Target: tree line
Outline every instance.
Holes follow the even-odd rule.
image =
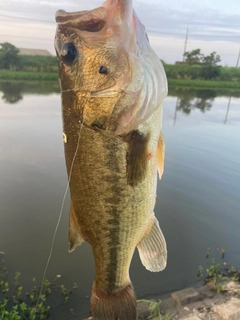
[[[191,51],[184,54],[184,62],[177,62],[173,65],[167,64],[163,61],[164,66],[167,76],[171,79],[194,80],[208,80],[231,81],[240,81],[240,68],[230,67],[224,67],[220,65],[221,59],[219,55],[215,52],[213,52],[208,55],[203,55],[200,49],[196,49]]]
[[[184,62],[177,62],[174,64],[168,64],[163,61],[162,60],[168,79],[195,80],[207,80],[230,81],[240,81],[240,68],[228,67],[224,67],[220,65],[221,59],[219,55],[215,52],[213,52],[208,55],[202,54],[200,48],[184,53]],[[0,43],[0,70],[22,71],[31,72],[39,72],[58,73],[57,59],[56,56],[44,56],[38,55],[34,56],[30,55],[20,55],[18,49],[13,45],[7,42],[3,43]]]
[[[0,43],[0,70],[22,71],[39,72],[58,72],[57,61],[56,56],[52,56],[30,55],[20,55],[18,49],[13,45],[7,42],[3,43]]]

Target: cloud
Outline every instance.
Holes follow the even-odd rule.
[[[196,0],[170,0],[164,2],[157,0],[133,0],[134,7],[140,19],[146,27],[152,43],[159,56],[168,62],[173,62],[177,60],[181,60],[184,44],[187,26],[189,25],[188,49],[202,48],[204,54],[214,51],[224,55],[223,63],[235,65],[238,53],[240,21],[240,14],[236,14],[236,7],[240,8],[240,4],[239,0],[231,0],[235,6],[235,11],[225,10],[227,8],[214,1],[204,0],[200,2]],[[54,53],[53,42],[55,30],[55,12],[59,9],[63,9],[67,11],[79,11],[92,9],[101,5],[104,0],[77,0],[9,0],[7,1],[2,1],[0,11],[0,42],[8,41],[20,47],[47,49]]]
[[[169,0],[163,3],[158,1],[150,0],[134,0],[133,5],[138,15],[148,30],[160,32],[163,35],[185,36],[187,24],[189,25],[190,35],[197,39],[206,39],[211,36],[216,36],[216,40],[227,40],[231,36],[231,41],[238,36],[240,24],[240,14],[227,14],[219,10],[222,8],[219,6],[214,9],[210,8],[206,5],[207,1],[201,1],[205,6],[199,4],[196,0],[188,1],[179,0],[177,3],[175,0]],[[11,0],[1,3],[0,15],[5,14],[21,18],[28,20],[55,23],[55,12],[59,9],[63,9],[67,11],[79,11],[92,9],[101,5],[103,0],[82,1],[70,0]],[[203,38],[197,38],[200,34]]]
[[[207,41],[211,40],[238,41],[239,37],[240,19],[240,14],[225,14],[218,10],[211,9],[197,5],[191,4],[187,6],[167,6],[161,3],[144,3],[141,1],[137,1],[135,8],[140,19],[145,25],[148,30],[152,31],[156,31],[163,35],[171,35],[179,37],[185,37],[187,25],[189,28],[189,35],[193,38]]]
[[[19,16],[21,17],[41,20],[47,22],[54,22],[55,12],[59,9],[63,9],[67,11],[74,11],[89,10],[101,5],[102,1],[97,0],[87,1],[81,1],[68,0],[70,1],[64,0],[53,0],[49,1],[45,0],[40,1],[36,0],[9,0],[1,3],[0,14],[3,13],[15,16]]]

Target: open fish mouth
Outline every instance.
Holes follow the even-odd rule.
[[[79,98],[78,109],[77,111],[83,124],[89,128],[99,131],[110,136],[114,136],[117,126],[116,118],[113,114],[120,99],[126,94],[125,89],[125,83],[129,82],[131,75],[128,58],[125,50],[117,51],[117,31],[119,20],[115,19],[113,25],[111,22],[111,15],[108,9],[113,10],[118,1],[108,2],[107,8],[103,6],[90,11],[70,12],[66,12],[62,10],[57,11],[56,16],[56,21],[58,25],[55,40],[55,46],[58,57],[59,65],[63,72],[60,75],[60,85],[62,94],[68,94],[71,90]],[[99,59],[99,62],[93,71],[94,60],[94,56],[92,65],[86,71],[86,65],[92,57],[94,48],[98,50],[100,56],[101,54],[101,47],[106,56]],[[109,52],[114,44],[114,56]],[[97,104],[98,108],[92,109],[93,104]],[[94,83],[94,72],[98,78]],[[109,45],[106,41],[113,42]],[[115,39],[109,41],[111,37]],[[91,81],[87,79],[88,75]],[[85,52],[89,49],[89,52]]]
[[[63,94],[70,90],[74,91],[78,101],[75,105],[76,111],[81,115],[85,114],[84,124],[89,127],[105,131],[116,136],[124,135],[137,128],[142,123],[148,119],[150,115],[158,109],[167,93],[167,83],[165,74],[159,59],[150,47],[145,30],[132,8],[132,1],[126,0],[106,0],[102,6],[92,10],[76,12],[66,12],[60,9],[56,14],[56,20],[58,24],[55,41],[55,46],[58,58],[60,74],[61,90]]]
[[[55,18],[57,23],[62,26],[67,26],[71,28],[75,28],[82,31],[89,32],[98,32],[102,30],[106,24],[107,20],[107,11],[104,7],[100,7],[91,11],[85,11],[70,13],[66,12],[63,10],[57,10]]]

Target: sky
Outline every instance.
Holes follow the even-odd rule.
[[[221,65],[236,66],[237,61],[240,50],[240,0],[164,0],[133,0],[133,6],[143,24],[145,25],[151,44],[159,57],[168,63],[173,63],[177,61],[182,61],[184,49],[187,27],[188,29],[188,38],[186,51],[189,51],[200,48],[202,53],[206,55],[214,51],[221,56]],[[9,42],[18,47],[26,48],[43,49],[48,50],[51,54],[55,54],[54,45],[53,46],[56,26],[55,19],[55,12],[59,9],[63,9],[66,11],[77,11],[93,9],[101,5],[103,1],[99,0],[0,0],[0,43],[5,42]]]

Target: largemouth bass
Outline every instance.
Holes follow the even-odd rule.
[[[151,48],[144,28],[133,9],[131,0],[106,0],[102,6],[93,10],[71,13],[60,10],[56,13],[57,28],[55,42],[59,68],[59,80],[61,88],[64,142],[66,163],[69,180],[71,197],[69,241],[69,251],[73,250],[85,240],[92,246],[96,269],[96,274],[91,297],[91,309],[95,320],[133,320],[137,318],[136,299],[129,275],[129,268],[134,251],[137,246],[142,264],[150,271],[161,271],[166,267],[167,253],[165,240],[153,211],[156,199],[157,167],[161,178],[163,172],[164,154],[164,142],[162,134],[162,102],[167,94],[167,82],[164,70],[159,59]]]

